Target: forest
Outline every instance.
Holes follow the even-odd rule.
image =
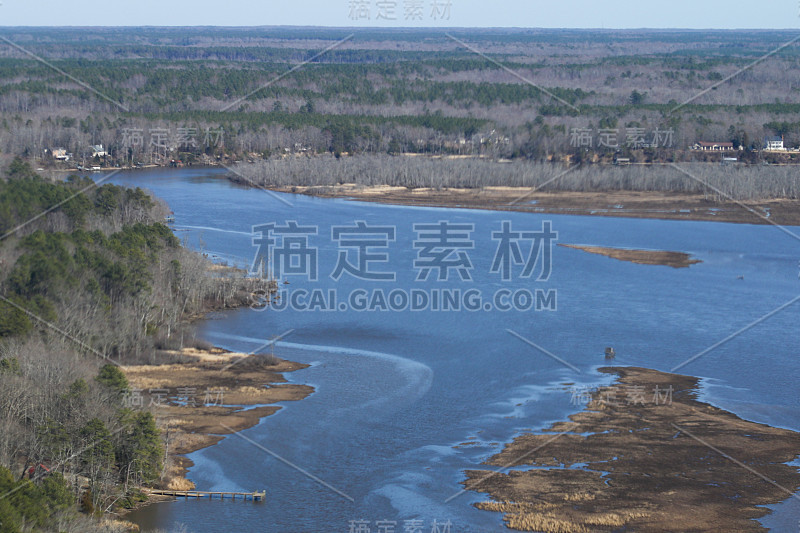
[[[7,157],[21,155],[42,167],[107,166],[253,160],[291,153],[387,153],[454,154],[502,158],[549,160],[589,153],[690,161],[698,158],[688,148],[698,141],[733,142],[742,160],[751,164],[747,154],[761,149],[766,136],[783,136],[786,147],[800,146],[800,86],[795,75],[800,57],[796,46],[781,47],[795,35],[778,31],[455,30],[450,34],[429,30],[312,30],[297,28],[188,29],[130,28],[61,29],[7,28],[1,32],[10,43],[0,44],[0,149]],[[618,130],[620,139],[613,143],[575,143],[574,130]],[[655,131],[671,131],[668,143],[650,142]],[[647,141],[630,143],[629,131],[645,131]],[[663,149],[648,156],[641,153],[642,144]],[[100,152],[89,147],[103,144]]]
[[[136,406],[125,400],[131,390],[119,365],[146,362],[158,364],[170,361],[163,350],[199,344],[186,320],[190,315],[248,300],[240,279],[208,276],[205,258],[184,248],[163,221],[166,208],[142,189],[129,189],[107,184],[96,187],[90,179],[74,177],[53,183],[42,178],[25,162],[16,158],[0,183],[0,395],[0,531],[110,531],[114,526],[92,519],[114,510],[133,506],[144,498],[140,488],[158,483],[166,467],[165,438],[148,406]]]

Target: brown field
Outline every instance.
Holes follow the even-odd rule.
[[[784,501],[800,488],[800,472],[786,464],[800,454],[800,434],[744,420],[732,414],[697,400],[698,378],[639,368],[602,368],[602,372],[618,374],[618,382],[593,392],[585,410],[569,417],[571,421],[555,423],[541,435],[521,435],[485,464],[503,471],[467,471],[466,489],[488,493],[493,501],[476,503],[477,508],[504,513],[505,524],[511,529],[557,533],[636,531],[641,533],[675,531],[753,532],[766,530],[754,520],[770,512],[763,506]],[[664,395],[655,400],[654,386],[663,390],[674,387],[670,404]],[[547,468],[517,472],[512,468],[527,465]],[[636,391],[645,391],[641,399]]]

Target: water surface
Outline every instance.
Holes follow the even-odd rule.
[[[154,505],[130,516],[145,527],[174,530],[184,524],[189,531],[350,531],[350,520],[366,519],[374,532],[380,520],[395,521],[400,532],[405,520],[422,520],[425,532],[449,520],[452,532],[502,531],[501,516],[471,507],[485,496],[470,492],[447,501],[460,490],[464,470],[476,467],[520,432],[536,431],[578,410],[572,388],[606,383],[609,377],[597,374],[605,345],[616,347],[616,364],[642,366],[667,371],[729,336],[800,294],[800,242],[771,226],[419,208],[283,195],[289,206],[270,193],[238,187],[220,178],[219,170],[185,169],[119,173],[111,179],[115,183],[148,188],[167,202],[175,214],[177,235],[216,260],[247,267],[256,255],[252,226],[274,222],[318,226],[319,280],[291,279],[288,289],[337,289],[340,293],[379,286],[345,276],[337,282],[330,278],[339,254],[330,227],[364,222],[397,227],[396,241],[390,244],[390,264],[378,270],[397,271],[397,282],[380,285],[390,289],[480,289],[487,294],[502,288],[557,290],[557,311],[366,312],[348,311],[317,312],[241,310],[216,314],[202,325],[203,337],[229,350],[251,351],[275,335],[294,329],[294,333],[276,347],[276,356],[311,364],[310,368],[287,375],[289,381],[314,385],[316,392],[303,401],[290,403],[257,426],[214,446],[190,455],[196,465],[188,475],[200,490],[268,490],[267,502],[259,504],[225,501],[184,501]],[[679,370],[703,378],[703,399],[751,420],[800,431],[800,403],[796,381],[800,364],[796,327],[800,307],[798,303],[748,329]],[[518,278],[506,283],[490,272],[496,244],[491,237],[505,219],[515,228],[537,230],[549,219],[561,243],[684,251],[704,261],[687,269],[637,265],[556,246],[548,281]],[[475,224],[472,281],[416,282],[413,224],[444,221]],[[800,513],[795,501],[788,501],[763,522],[776,530],[795,530]],[[568,365],[508,334],[510,328]]]

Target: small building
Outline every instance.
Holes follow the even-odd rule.
[[[94,145],[91,147],[92,151],[92,157],[104,157],[108,154],[107,153],[104,149],[103,144],[98,144],[100,145]]]
[[[767,151],[785,151],[784,140],[782,136],[777,136],[773,137],[765,137],[764,149]]]
[[[700,141],[691,147],[692,150],[701,151],[721,152],[728,151],[733,151],[734,147],[732,142],[712,142]]]
[[[56,148],[51,150],[52,155],[55,160],[64,161],[70,161],[70,154],[66,153],[66,149],[60,148]]]

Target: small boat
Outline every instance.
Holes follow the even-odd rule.
[[[615,351],[613,347],[606,347],[605,350],[605,358],[607,359],[611,359],[615,358]]]
[[[168,223],[173,223],[175,222],[175,218],[174,215],[167,215],[165,218],[165,222]]]

